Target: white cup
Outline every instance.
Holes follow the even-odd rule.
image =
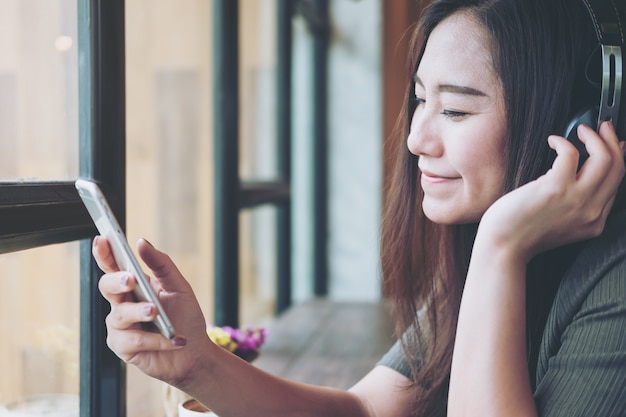
[[[178,407],[178,417],[217,417],[217,415],[205,407],[195,399],[190,399],[180,403]]]

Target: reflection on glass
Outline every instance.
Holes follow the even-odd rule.
[[[213,304],[212,261],[212,209],[211,70],[211,16],[212,2],[204,0],[186,0],[182,2],[167,0],[125,0],[126,24],[127,180],[127,234],[132,247],[138,238],[143,237],[169,254],[192,285],[208,320],[212,319]],[[165,384],[142,374],[133,367],[128,367],[127,392],[127,415],[132,417],[175,416],[177,404],[183,397],[166,388]]]
[[[78,176],[78,110],[77,19],[77,0],[0,0],[0,180],[29,179],[65,179]]]
[[[240,217],[240,320],[242,324],[264,325],[274,317],[276,301],[277,251],[276,235],[277,225],[277,208],[270,206],[263,206],[255,209],[242,211]]]
[[[51,246],[14,253],[0,255],[0,332],[3,336],[0,358],[0,415],[57,415],[78,416],[79,370],[79,247],[78,243]],[[40,414],[29,414],[36,408],[40,408]],[[55,414],[62,410],[69,410],[68,414]]]
[[[213,321],[213,226],[212,91],[212,36],[211,21],[212,3],[205,0],[188,0],[181,2],[166,0],[127,0],[125,4],[126,32],[127,188],[127,233],[131,244],[142,236],[169,254],[192,285],[208,322]],[[276,0],[245,0],[240,7],[240,27],[247,32],[241,43],[242,80],[241,91],[249,105],[242,109],[242,176],[258,179],[274,178],[276,174],[274,104]],[[128,367],[127,415],[135,417],[173,416],[178,402],[184,397],[164,384],[139,373],[134,367]],[[251,318],[249,311],[257,304],[264,312],[273,311],[273,299],[265,294],[274,295],[273,272],[267,272],[263,281],[256,275],[244,279],[242,294],[242,321]],[[274,246],[266,240],[264,246],[252,241],[262,239],[259,228],[262,220],[254,219],[252,227],[255,232],[242,232],[242,244],[248,260],[256,259],[254,269],[247,262],[246,271],[258,274],[259,270],[268,271],[264,263],[273,259],[262,250]]]
[[[278,175],[278,163],[276,106],[277,70],[276,66],[277,56],[277,0],[243,0],[240,9],[240,83],[240,176],[245,180],[276,180]]]

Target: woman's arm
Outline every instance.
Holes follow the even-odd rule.
[[[285,380],[260,370],[211,342],[207,335],[205,319],[190,286],[167,255],[157,250],[145,241],[140,241],[137,248],[140,256],[153,274],[152,283],[177,332],[177,337],[170,341],[156,333],[145,331],[140,325],[155,318],[155,307],[148,303],[135,302],[131,293],[137,281],[127,273],[118,271],[105,238],[95,238],[93,252],[101,269],[107,272],[101,279],[99,285],[101,293],[111,304],[111,311],[106,320],[108,332],[107,344],[122,360],[139,368],[145,373],[180,388],[224,417],[245,416],[356,416],[371,417],[375,416],[400,417],[409,416],[410,396],[402,387],[408,380],[400,374],[385,367],[377,367],[350,391],[307,385]]]
[[[505,249],[479,244],[474,251],[463,295],[454,350],[450,385],[449,416],[536,416],[529,380],[526,358],[525,327],[525,263],[510,257]]]
[[[525,287],[526,265],[531,258],[541,252],[564,244],[600,235],[612,206],[617,188],[624,175],[623,153],[611,124],[603,123],[600,136],[587,127],[579,127],[579,135],[585,143],[590,156],[579,172],[576,171],[578,156],[573,146],[562,137],[549,137],[549,143],[558,155],[552,168],[546,175],[502,197],[485,213],[478,230],[461,304],[453,357],[449,398],[449,416],[537,416],[527,369],[525,331]]]
[[[277,377],[253,367],[231,354],[223,353],[221,362],[217,356],[214,362],[220,364],[213,369],[206,368],[197,375],[198,379],[191,384],[197,391],[192,388],[187,391],[196,398],[206,398],[206,402],[220,416],[287,416],[292,417],[319,416],[330,417],[334,416],[407,417],[411,415],[411,393],[405,388],[408,380],[398,372],[382,366],[377,366],[352,388],[348,391],[332,388],[298,383]]]

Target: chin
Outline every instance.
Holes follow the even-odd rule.
[[[427,205],[423,205],[423,211],[426,217],[435,224],[448,225],[473,224],[479,222],[481,216],[473,213],[461,210],[458,206],[453,208],[429,207]]]

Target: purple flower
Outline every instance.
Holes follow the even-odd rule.
[[[268,335],[268,329],[251,325],[247,325],[240,328],[235,328],[228,326],[220,327],[230,338],[234,342],[236,346],[233,353],[245,360],[250,362],[256,358],[259,354],[259,349],[264,343]]]

